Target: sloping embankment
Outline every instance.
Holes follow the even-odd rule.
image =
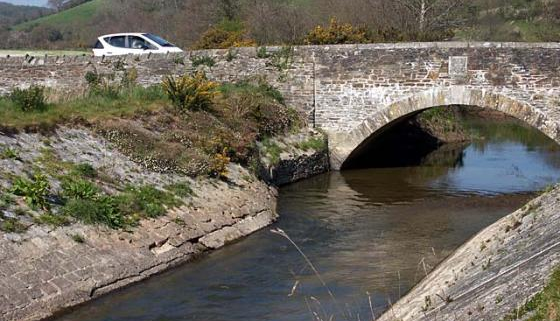
[[[49,172],[49,167],[64,164],[89,163],[112,184],[149,184],[158,188],[178,182],[188,183],[195,192],[183,198],[183,205],[168,210],[166,216],[142,219],[137,226],[128,231],[111,229],[101,225],[86,225],[75,221],[69,226],[55,227],[37,222],[38,215],[18,199],[9,207],[0,207],[1,220],[16,221],[27,229],[16,234],[0,230],[0,320],[35,320],[49,316],[62,309],[82,303],[112,290],[138,281],[186,261],[207,250],[218,248],[229,242],[251,233],[271,223],[276,217],[276,191],[257,179],[244,169],[236,165],[229,165],[228,181],[202,179],[196,180],[174,174],[148,171],[111,147],[106,141],[87,130],[62,128],[53,135],[47,136],[36,134],[0,135],[0,143],[5,151],[10,151],[10,157],[0,157],[0,191],[3,195],[13,182],[13,178],[38,171]],[[52,194],[54,198],[61,185],[55,175],[50,175]]]
[[[532,297],[543,289],[553,271],[560,262],[560,238],[558,234],[560,227],[560,212],[558,208],[560,200],[560,186],[532,201],[521,209],[495,223],[475,236],[441,264],[422,281],[378,319],[383,321],[434,320],[487,320],[496,321],[501,320],[513,310],[522,306]]]

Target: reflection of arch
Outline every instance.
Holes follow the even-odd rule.
[[[392,124],[431,107],[455,105],[467,105],[498,110],[519,119],[536,128],[557,142],[560,142],[558,124],[554,122],[541,111],[532,105],[501,94],[479,89],[471,89],[459,86],[440,89],[434,89],[413,95],[403,100],[392,103],[382,108],[351,131],[346,133],[330,133],[329,138],[331,165],[333,169],[340,169],[346,161],[356,153],[378,134],[391,127]]]

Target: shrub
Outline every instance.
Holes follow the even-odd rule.
[[[88,84],[89,90],[89,95],[99,96],[111,99],[116,99],[120,96],[126,75],[123,77],[123,81],[119,84],[114,82],[115,74],[106,75],[102,75],[96,72],[88,71],[85,76],[85,79]]]
[[[41,86],[33,85],[26,89],[22,89],[18,88],[14,89],[9,96],[9,98],[13,103],[18,108],[25,112],[31,112],[44,111],[47,107],[45,95],[45,89]]]
[[[211,167],[209,172],[210,176],[215,177],[222,179],[226,179],[228,174],[228,170],[227,167],[230,162],[230,158],[228,157],[225,148],[222,153],[219,153],[215,154]]]
[[[35,174],[31,180],[22,177],[18,177],[13,183],[11,191],[13,194],[24,197],[24,199],[29,206],[34,208],[38,207],[44,209],[48,209],[49,205],[48,204],[47,197],[49,192],[50,186],[48,179],[44,175],[40,174]]]
[[[318,26],[308,33],[304,40],[306,44],[320,45],[331,44],[340,44],[363,43],[369,42],[368,31],[365,27],[355,27],[348,23],[339,23],[336,18],[331,18],[328,26]]]
[[[238,52],[239,54],[238,50],[234,50],[231,48],[230,48],[227,53],[226,57],[226,61],[230,62],[237,58]]]
[[[68,199],[85,199],[89,200],[96,199],[100,193],[100,189],[94,184],[88,181],[83,179],[79,179],[75,180],[67,179],[62,184],[63,196]]]
[[[132,66],[132,68],[124,70],[124,73],[121,79],[121,88],[125,89],[129,89],[134,88],[137,84],[138,76],[138,72],[136,68]]]
[[[252,141],[265,136],[270,136],[284,133],[295,125],[301,123],[300,116],[284,105],[284,99],[281,93],[262,79],[258,79],[232,84],[224,84],[220,87],[221,99],[217,100],[217,111],[220,112],[234,131],[241,133],[242,139],[232,142],[232,146],[238,142],[242,142],[246,145],[252,142],[242,140],[245,138]]]
[[[245,29],[241,22],[229,20],[226,20],[215,26],[210,27],[207,31],[202,34],[201,38],[197,41],[193,47],[193,49],[227,49],[233,47],[250,47],[255,45],[255,41],[247,37]]]
[[[95,87],[99,85],[101,81],[101,79],[100,75],[96,72],[91,71],[87,71],[84,77],[90,89]]]
[[[83,177],[88,178],[93,178],[97,177],[97,172],[95,168],[90,164],[86,163],[76,164],[73,170],[73,174]]]
[[[268,52],[266,47],[264,46],[260,46],[262,47],[258,47],[257,50],[256,54],[257,58],[262,59],[266,59],[270,57],[270,54]]]
[[[18,159],[19,157],[16,151],[13,149],[9,147],[5,147],[0,153],[0,159]]]
[[[275,136],[273,135],[284,133],[291,128],[293,122],[290,115],[292,115],[287,107],[277,104],[264,104],[256,106],[252,113],[252,117],[257,121],[260,136]]]
[[[269,64],[274,67],[279,71],[284,71],[288,69],[293,61],[294,49],[292,46],[284,46],[279,50],[275,52],[270,55],[271,60]]]
[[[215,90],[217,84],[207,79],[204,73],[198,72],[192,76],[186,75],[176,78],[170,76],[165,79],[162,85],[169,99],[172,101],[176,108],[183,112],[190,110],[207,110],[211,104],[212,100],[215,95]]]

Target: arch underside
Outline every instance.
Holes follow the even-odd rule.
[[[382,133],[394,123],[412,116],[427,109],[435,107],[458,105],[466,105],[497,110],[516,118],[536,128],[560,144],[559,125],[560,118],[555,120],[556,113],[549,112],[546,99],[533,100],[529,97],[524,97],[524,93],[515,92],[501,93],[480,89],[474,89],[458,86],[439,89],[433,89],[416,94],[399,101],[394,102],[381,108],[375,113],[349,132],[329,132],[330,157],[332,169],[339,170],[344,166],[345,162],[353,157],[371,140]]]

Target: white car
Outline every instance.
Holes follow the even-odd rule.
[[[93,52],[94,56],[112,56],[132,54],[161,53],[177,53],[183,51],[175,45],[158,36],[147,33],[121,33],[119,34],[110,34],[99,37],[93,48]]]

